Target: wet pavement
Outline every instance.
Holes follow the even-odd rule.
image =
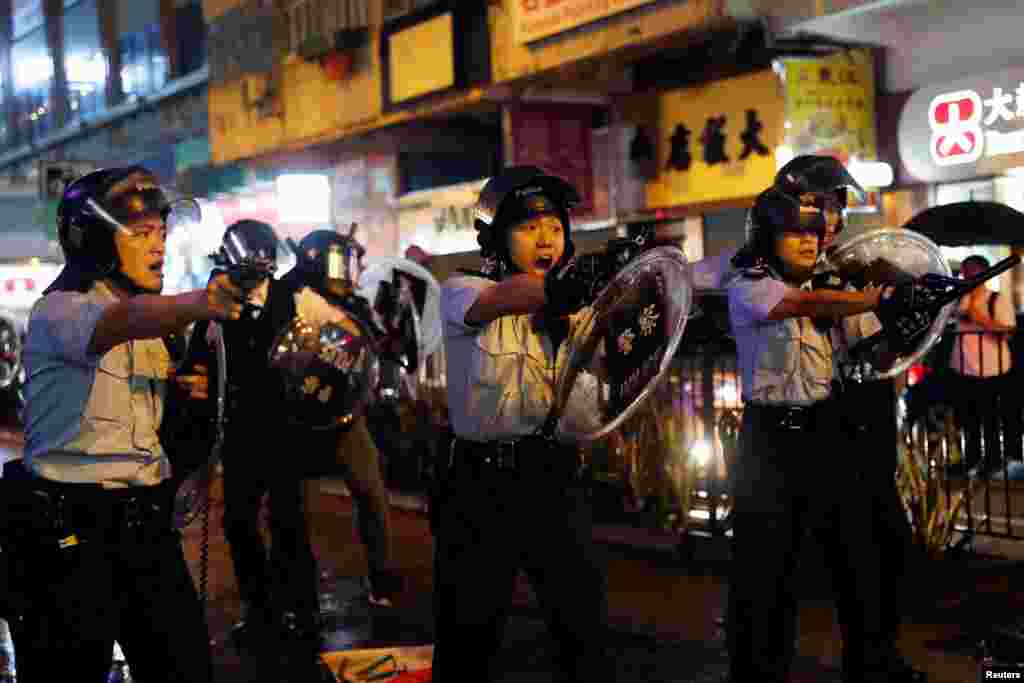
[[[727,669],[721,625],[726,587],[727,541],[719,538],[699,541],[691,558],[681,558],[667,534],[605,526],[596,530],[607,557],[611,640],[620,681],[695,683],[722,683]],[[322,571],[322,603],[328,613],[325,635],[330,650],[430,644],[432,636],[430,601],[432,542],[425,516],[420,511],[396,509],[393,523],[398,567],[407,584],[392,610],[371,608],[359,586],[366,569],[365,556],[355,534],[352,505],[333,482],[325,481],[311,508],[313,539]],[[932,683],[964,683],[978,679],[973,638],[967,638],[961,651],[946,651],[948,645],[964,634],[965,606],[987,597],[1007,611],[1024,604],[1024,595],[1010,594],[1008,576],[995,570],[969,586],[949,586],[921,604],[905,628],[900,645],[907,658],[930,674]],[[801,603],[799,653],[793,676],[794,683],[839,682],[840,639],[827,579],[812,550],[801,568],[806,595]],[[210,623],[217,660],[217,681],[263,681],[227,643],[227,632],[239,613],[238,599],[219,525],[219,506],[215,505],[211,527]],[[527,583],[520,584],[501,656],[504,683],[551,680],[549,640]],[[187,552],[194,561],[198,554],[198,529],[188,530]]]
[[[595,529],[607,562],[610,636],[619,681],[723,683],[727,668],[721,623],[727,586],[728,540],[721,538],[699,540],[684,558],[672,534],[622,525]],[[325,479],[310,506],[312,541],[319,560],[326,649],[336,652],[367,648],[432,644],[431,589],[432,538],[420,498],[393,495],[395,558],[406,584],[393,609],[371,608],[361,587],[367,559],[355,533],[352,504],[340,482]],[[946,571],[947,579],[922,574],[921,582],[928,587],[902,632],[900,648],[908,660],[929,673],[930,683],[963,683],[979,680],[974,635],[1024,612],[1024,585],[1017,579],[1023,574],[1004,557],[974,564],[970,571]],[[217,682],[280,681],[258,659],[237,653],[229,642],[230,626],[240,618],[240,604],[220,520],[222,511],[219,486],[215,490],[209,526],[207,586],[209,622]],[[841,646],[828,581],[813,548],[802,562],[799,653],[792,678],[793,683],[838,683]],[[518,587],[501,657],[502,683],[546,682],[551,680],[550,643],[528,584]],[[195,578],[199,581],[203,525],[197,522],[186,530],[185,546]],[[18,438],[0,434],[0,459],[20,452]],[[1018,543],[1000,546],[1022,555]]]

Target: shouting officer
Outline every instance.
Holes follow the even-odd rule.
[[[29,609],[13,625],[20,675],[25,681],[105,680],[116,638],[140,680],[194,683],[212,679],[206,622],[182,552],[180,535],[172,529],[170,463],[157,437],[169,375],[169,355],[160,337],[182,330],[193,321],[239,316],[241,293],[224,275],[212,278],[204,289],[162,297],[165,239],[174,208],[151,174],[140,167],[101,169],[78,179],[67,188],[58,207],[58,235],[67,266],[30,312],[24,355],[27,372],[25,466],[16,482],[5,470],[5,521],[14,527],[5,533],[4,551],[11,547],[21,565]]]
[[[872,544],[868,497],[852,486],[828,486],[822,484],[822,444],[834,440],[837,418],[830,398],[833,375],[833,348],[827,327],[816,325],[813,319],[845,317],[869,311],[880,305],[881,289],[868,286],[864,291],[811,290],[809,286],[826,228],[826,211],[817,197],[793,193],[784,186],[769,188],[758,197],[750,213],[748,242],[735,259],[741,270],[728,286],[730,319],[737,342],[745,405],[739,451],[732,477],[735,497],[733,563],[729,595],[728,638],[733,683],[786,680],[795,650],[797,598],[795,577],[796,561],[804,532],[819,522],[828,525],[826,552],[839,589],[839,616],[844,629],[844,679],[854,681],[886,681],[892,665],[891,645],[882,627],[878,594],[881,566]]]
[[[482,189],[476,211],[476,226],[485,270],[478,276],[454,276],[442,286],[441,307],[448,367],[449,412],[455,436],[442,485],[435,556],[436,639],[433,672],[438,681],[491,680],[516,576],[523,569],[534,587],[558,647],[558,681],[603,681],[612,676],[602,648],[605,613],[604,577],[593,557],[589,514],[578,479],[579,455],[575,447],[559,445],[543,433],[553,400],[553,379],[568,357],[564,342],[593,286],[574,267],[568,210],[579,201],[576,191],[564,181],[532,166],[506,168]]]

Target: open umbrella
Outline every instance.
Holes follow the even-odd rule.
[[[1024,214],[1004,204],[985,201],[965,201],[932,207],[918,214],[905,224],[904,228],[923,234],[942,246],[970,246],[982,244],[998,244],[1013,245],[1024,244]]]

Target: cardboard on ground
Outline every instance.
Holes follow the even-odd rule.
[[[432,665],[433,645],[422,646],[411,646],[365,649],[340,650],[321,654],[321,658],[327,663],[331,671],[337,675],[343,660],[345,661],[344,674],[339,680],[354,683],[361,683],[367,680],[366,675],[356,675],[361,671],[386,655],[393,655],[399,668],[405,668],[408,672],[428,668]],[[393,665],[389,661],[371,673],[378,673],[394,669]]]

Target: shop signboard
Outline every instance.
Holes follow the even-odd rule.
[[[915,180],[927,182],[945,182],[1000,174],[1011,168],[1024,166],[1024,67],[1014,67],[999,72],[960,80],[919,90],[909,97],[901,113],[898,130],[898,144],[903,164]]]
[[[802,58],[786,58],[778,61],[777,68],[783,77],[786,111],[783,144],[779,151],[779,164],[783,163],[793,156],[815,154],[835,157],[849,168],[877,160],[878,149],[877,142],[876,89],[873,54],[869,49],[845,50],[826,57]],[[871,191],[863,204],[850,206],[854,210],[874,210],[878,205],[878,194]],[[870,189],[870,184],[860,172],[853,175]]]
[[[642,129],[659,131],[654,157],[658,168],[646,184],[646,201],[649,209],[755,197],[773,182],[776,171],[776,149],[782,138],[784,109],[781,84],[771,69],[752,74],[659,94],[652,110],[635,112],[639,119],[632,120]]]
[[[483,179],[457,185],[405,194],[399,201],[398,217],[399,229],[399,253],[404,253],[407,248],[414,245],[432,254],[442,255],[475,251],[479,249],[474,223],[473,212],[479,193],[487,179]]]
[[[387,46],[387,61],[390,71],[387,79],[389,103],[397,104],[449,89],[456,85],[457,80],[454,19],[452,13],[444,13],[389,35]]]
[[[568,181],[580,194],[581,202],[574,210],[574,215],[592,217],[595,210],[595,184],[593,158],[592,126],[597,109],[590,105],[530,103],[509,107],[509,132],[512,154],[510,165],[533,165]],[[603,199],[604,206],[600,208],[607,212],[607,200]]]
[[[518,44],[528,43],[573,29],[622,12],[653,3],[654,0],[514,0],[511,4],[515,41]]]
[[[849,50],[822,58],[789,58],[779,61],[785,84],[786,123],[783,143],[791,155],[818,154],[833,156],[846,163],[855,158],[864,162],[877,159],[877,141],[874,66],[871,50]]]

